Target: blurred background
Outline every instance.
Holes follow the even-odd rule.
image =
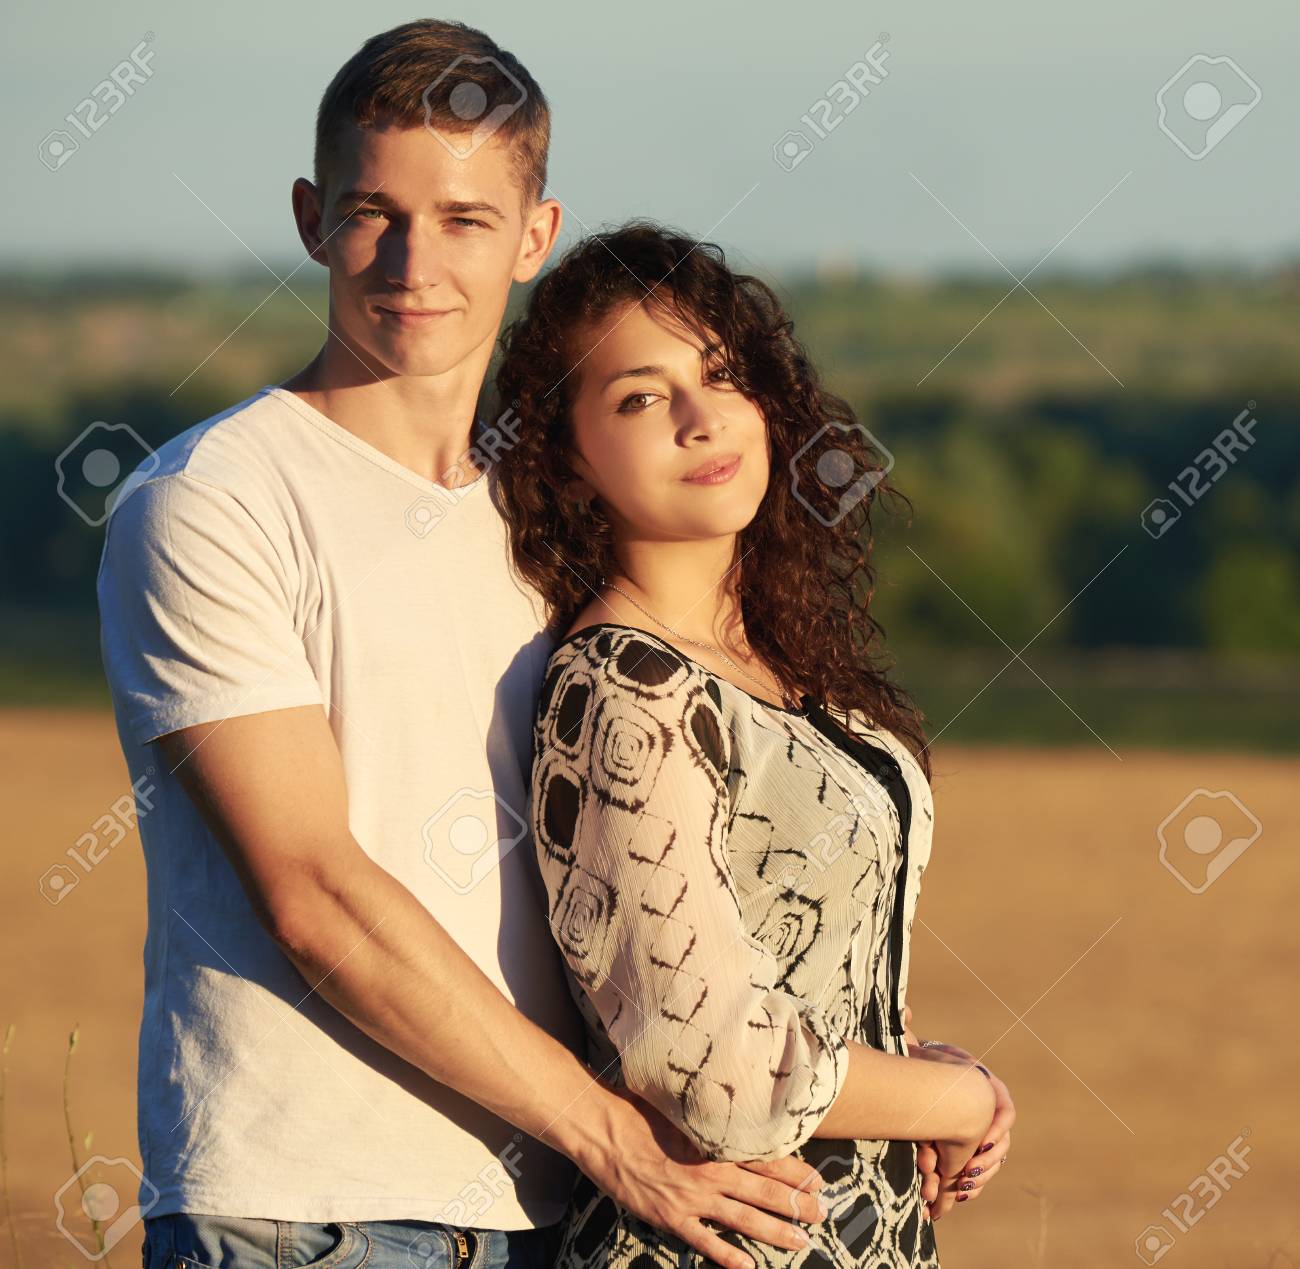
[[[7,7],[0,83],[10,184],[0,262],[0,769],[10,809],[4,864],[4,1215],[0,1265],[134,1264],[139,1253],[134,1105],[144,914],[143,870],[98,656],[94,588],[106,494],[154,445],[301,367],[320,346],[327,309],[322,270],[302,256],[290,215],[290,182],[309,173],[315,108],[328,79],[368,35],[419,15],[479,25],[526,64],[550,99],[554,124],[549,193],[565,204],[565,240],[644,214],[716,243],[781,293],[812,356],[878,442],[913,513],[879,525],[877,608],[899,676],[927,712],[935,762],[936,842],[912,940],[915,1029],[971,1048],[1009,1082],[1021,1114],[1007,1175],[935,1230],[947,1269],[1118,1263],[1293,1267],[1300,1247],[1286,1167],[1296,1120],[1294,1026],[1277,1005],[1300,951],[1287,903],[1300,895],[1295,788],[1300,769],[1300,169],[1296,164],[1300,11],[1277,0],[1064,8],[1001,0],[985,6],[630,5],[487,3],[420,13],[378,2],[361,11],[235,2],[216,10],[142,4]]]

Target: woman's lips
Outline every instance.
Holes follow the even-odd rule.
[[[685,477],[686,482],[704,485],[715,485],[725,483],[734,477],[740,466],[742,459],[740,455],[735,455],[730,458],[723,460],[722,465],[715,466],[710,470],[706,470],[702,474]]]

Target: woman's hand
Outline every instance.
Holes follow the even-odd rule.
[[[985,1185],[1000,1169],[1009,1151],[1010,1133],[1016,1113],[1009,1089],[1002,1080],[990,1072],[990,1079],[995,1096],[994,1113],[990,1124],[974,1154],[965,1161],[955,1159],[948,1150],[941,1152],[948,1157],[941,1159],[940,1143],[922,1143],[917,1150],[917,1166],[922,1178],[921,1194],[927,1204],[931,1219],[937,1219],[951,1208],[953,1202],[963,1202],[979,1197]],[[923,1048],[910,1031],[904,1030],[910,1055],[927,1060],[969,1065],[976,1062],[974,1056],[960,1046],[934,1043]],[[953,1196],[940,1205],[939,1196],[950,1192]],[[910,1021],[910,1009],[904,1009],[905,1028]]]

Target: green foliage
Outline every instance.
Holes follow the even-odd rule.
[[[1300,269],[1252,275],[1149,269],[1106,279],[1040,278],[1033,298],[981,277],[922,284],[865,279],[776,283],[822,376],[896,459],[889,480],[911,500],[912,517],[878,515],[876,609],[900,666],[922,665],[929,713],[951,696],[960,710],[963,676],[933,671],[967,648],[996,657],[1030,643],[1040,655],[1171,648],[1217,655],[1273,654],[1295,664],[1300,625]],[[0,317],[11,334],[0,359],[0,618],[0,699],[94,695],[94,578],[102,538],[55,495],[55,458],[93,420],[130,424],[152,446],[304,365],[320,346],[327,306],[320,275],[304,271],[278,293],[269,279],[242,277],[219,283],[163,275],[0,278]],[[1248,404],[1257,423],[1253,441],[1190,506],[1169,489]],[[1165,534],[1154,538],[1142,527],[1143,508],[1162,496],[1181,512]],[[1162,716],[1171,731],[1187,726],[1187,710],[1151,707],[1138,731]],[[1033,706],[1024,714],[1026,734],[1046,735]]]

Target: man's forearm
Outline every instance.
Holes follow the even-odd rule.
[[[291,897],[273,906],[273,937],[310,986],[370,1037],[424,1072],[582,1164],[599,1133],[608,1092],[573,1053],[516,1009],[407,888],[358,849],[359,860],[346,872],[295,879]]]

